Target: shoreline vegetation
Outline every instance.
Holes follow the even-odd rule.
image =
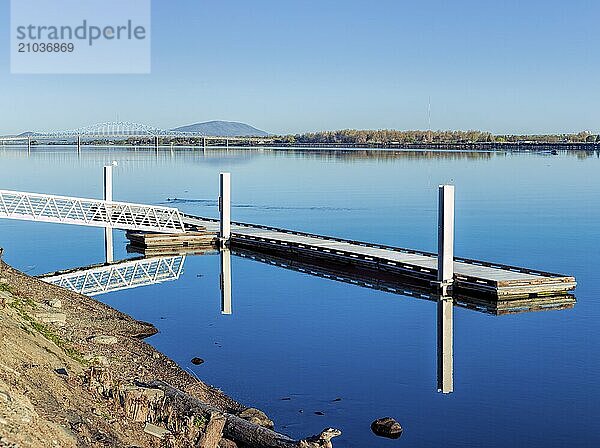
[[[409,131],[387,130],[364,130],[346,129],[342,130],[283,135],[272,135],[269,140],[262,142],[240,141],[240,146],[264,146],[298,148],[372,148],[411,149],[484,150],[517,150],[530,148],[537,149],[559,148],[572,149],[600,149],[600,134],[595,134],[585,131],[574,134],[512,135],[495,135],[489,132],[479,131],[427,131],[419,130]],[[187,138],[183,139],[173,138],[174,144],[181,144],[202,145],[202,139]],[[226,142],[212,142],[218,144],[226,145]],[[235,143],[235,136],[229,138]],[[124,143],[134,143],[129,140]]]
[[[267,147],[297,149],[350,149],[354,148],[371,149],[459,150],[488,151],[529,151],[574,150],[594,151],[600,149],[600,135],[587,131],[576,133],[550,134],[494,134],[484,131],[435,131],[361,130],[348,129],[335,131],[325,131],[301,134],[258,136],[246,141],[244,136],[211,136],[220,140],[209,140],[209,147],[234,145],[238,147]],[[154,136],[117,139],[82,139],[82,145],[121,145],[138,146],[155,145]],[[170,136],[158,139],[161,145],[185,146],[203,146],[203,137],[183,137]],[[73,144],[67,140],[50,142],[49,145]],[[31,144],[44,144],[43,140],[37,142],[34,137]]]
[[[440,131],[418,130],[403,131],[393,130],[364,130],[347,129],[335,131],[326,131],[273,137],[278,143],[301,144],[317,144],[382,145],[449,144],[534,144],[550,144],[587,143],[591,144],[600,143],[600,136],[587,131],[583,131],[576,134],[571,133],[561,134],[519,135],[502,134],[496,135],[489,132],[473,130],[465,131]]]
[[[306,448],[331,447],[331,438],[340,434],[338,430],[326,429],[319,435],[297,440],[274,431],[272,421],[260,410],[244,406],[214,387],[210,387],[142,340],[158,332],[153,325],[138,321],[96,300],[43,282],[0,262],[0,448],[74,447],[182,447],[222,448],[239,447]]]

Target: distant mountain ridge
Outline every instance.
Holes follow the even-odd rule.
[[[265,137],[270,134],[244,123],[224,121],[208,121],[175,128],[171,131],[184,132],[195,132],[206,135],[224,137]]]

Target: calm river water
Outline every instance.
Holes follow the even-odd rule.
[[[407,152],[403,153],[247,151],[134,151],[121,148],[85,150],[78,156],[74,148],[35,147],[29,155],[25,149],[0,148],[0,188],[86,197],[102,197],[102,166],[117,160],[114,176],[114,200],[159,204],[175,203],[187,213],[217,217],[218,172],[232,172],[233,219],[430,251],[436,251],[437,184],[456,184],[456,255],[575,275],[578,281],[574,308],[496,316],[455,306],[454,311],[454,393],[444,394],[437,392],[437,303],[316,277],[243,258],[232,257],[232,315],[220,314],[220,255],[188,256],[179,280],[96,296],[100,300],[141,320],[152,322],[161,332],[147,341],[187,369],[245,404],[259,407],[274,419],[278,430],[296,437],[319,432],[326,426],[340,427],[344,434],[336,440],[336,447],[593,447],[600,446],[600,387],[597,380],[600,369],[600,160],[597,154],[536,154]],[[104,262],[103,229],[16,221],[0,220],[0,245],[5,248],[5,261],[33,275]],[[370,422],[382,416],[393,416],[405,427],[403,436],[394,441],[378,438],[370,432]],[[115,259],[129,258],[124,232],[115,231]],[[189,361],[197,355],[207,362],[197,367]]]

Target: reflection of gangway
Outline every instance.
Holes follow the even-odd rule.
[[[43,281],[83,294],[91,296],[170,281],[178,280],[183,270],[185,255],[171,256],[135,259],[104,265],[99,265],[43,275],[39,277]]]

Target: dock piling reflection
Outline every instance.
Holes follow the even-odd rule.
[[[454,304],[451,296],[439,296],[437,303],[437,374],[438,392],[445,394],[453,393],[453,308]]]
[[[220,277],[221,303],[221,313],[224,315],[232,315],[232,302],[231,285],[232,281],[231,274],[231,250],[225,248],[220,251],[221,270]]]

